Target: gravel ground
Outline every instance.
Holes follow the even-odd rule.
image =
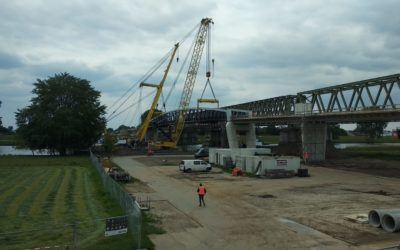
[[[182,173],[178,171],[177,163],[188,156],[155,156],[117,157],[112,160],[142,182],[127,188],[138,197],[149,197],[153,200],[151,212],[161,218],[161,224],[167,234],[150,236],[157,249],[329,249],[376,249],[400,244],[399,233],[390,234],[365,224],[360,224],[344,220],[345,216],[355,214],[366,214],[371,209],[400,207],[399,179],[315,166],[309,166],[310,178],[295,177],[286,179],[261,179],[245,177],[233,177],[217,169],[209,173]],[[200,181],[207,187],[206,207],[198,207],[196,189]]]

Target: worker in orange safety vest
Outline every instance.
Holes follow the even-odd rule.
[[[200,207],[203,203],[203,206],[205,206],[204,197],[206,193],[206,188],[201,184],[203,183],[200,183],[198,188],[197,191],[199,198],[199,205]]]

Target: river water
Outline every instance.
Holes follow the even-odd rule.
[[[36,155],[50,155],[47,151],[47,150],[42,151],[36,150],[33,151],[28,149],[23,149],[17,148],[13,146],[0,146],[0,155],[31,155],[29,156]]]
[[[400,143],[375,143],[371,144],[365,143],[336,143],[335,142],[334,147],[338,149],[343,149],[351,147],[371,147],[388,146],[400,146]]]

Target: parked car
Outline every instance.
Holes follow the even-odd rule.
[[[212,169],[211,165],[208,163],[202,160],[183,160],[180,162],[179,169],[179,170],[184,172],[207,171],[211,171]]]
[[[195,159],[204,158],[209,156],[209,152],[208,148],[200,148],[195,154],[195,156],[194,154]]]

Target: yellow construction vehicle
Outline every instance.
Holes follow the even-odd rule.
[[[210,33],[211,25],[213,22],[211,18],[204,18],[202,20],[196,36],[191,59],[185,81],[183,90],[180,101],[178,110],[179,114],[174,130],[169,141],[163,141],[155,144],[156,146],[164,148],[172,148],[176,147],[182,133],[185,124],[185,120],[190,102],[201,58],[204,47],[207,41],[209,45],[210,41]],[[211,75],[209,68],[209,60],[210,54],[209,49],[207,51],[207,71],[206,75],[208,79]],[[217,102],[215,99],[213,102]],[[210,46],[206,46],[209,48]]]
[[[171,66],[172,62],[179,47],[179,43],[177,43],[174,48],[169,61],[165,70],[162,78],[159,84],[155,84],[145,83],[144,82],[140,83],[140,87],[150,87],[155,88],[157,89],[156,94],[153,101],[151,106],[146,116],[141,125],[138,129],[136,134],[138,141],[143,141],[147,132],[151,119],[152,119],[156,109],[164,84]]]

